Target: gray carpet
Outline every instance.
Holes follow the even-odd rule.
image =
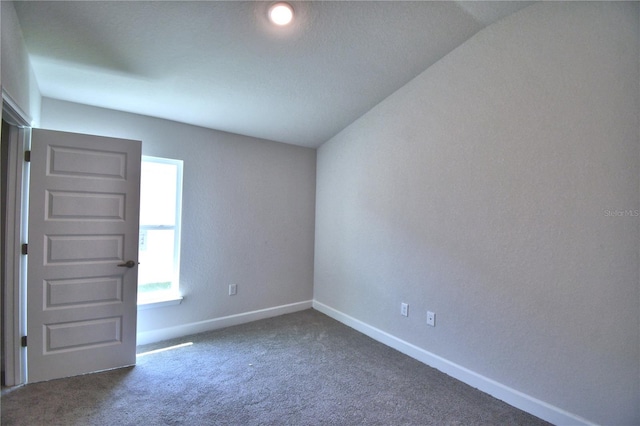
[[[30,385],[3,391],[1,405],[2,425],[363,425],[541,425],[546,423],[371,339],[314,310],[296,313],[139,348],[138,353],[187,342],[194,345],[141,356],[136,367],[121,369]]]

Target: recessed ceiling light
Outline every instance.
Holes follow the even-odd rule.
[[[280,26],[284,26],[288,24],[292,21],[294,13],[293,8],[290,4],[283,2],[273,4],[269,9],[268,14],[270,20],[275,24]]]

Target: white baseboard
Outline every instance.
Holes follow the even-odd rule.
[[[573,414],[497,382],[409,343],[330,307],[314,300],[313,308],[362,333],[376,340],[467,384],[482,391],[515,407],[556,425],[596,425],[581,417]]]
[[[295,312],[312,308],[312,300],[300,302],[233,315],[192,323],[155,330],[137,333],[137,344],[142,345],[190,335],[227,327],[246,323],[258,320]]]

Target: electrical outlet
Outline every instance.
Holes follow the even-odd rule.
[[[435,313],[430,311],[428,311],[427,314],[427,325],[434,327],[435,327]]]
[[[237,293],[237,284],[233,284],[229,285],[229,295],[236,295]]]
[[[407,317],[408,317],[408,309],[409,305],[406,303],[401,303],[401,315]]]

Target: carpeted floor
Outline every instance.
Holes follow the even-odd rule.
[[[138,366],[3,390],[1,405],[2,425],[361,425],[541,425],[546,423],[371,339],[314,310],[296,313],[139,348]],[[190,342],[194,344],[155,353],[141,354],[148,351]]]

